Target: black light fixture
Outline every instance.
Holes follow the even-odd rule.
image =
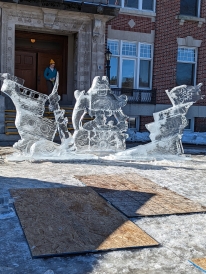
[[[109,49],[109,47],[108,47],[105,53],[106,61],[106,73],[110,84],[110,67],[111,69],[110,62],[112,54]]]

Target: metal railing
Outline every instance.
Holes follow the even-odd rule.
[[[150,90],[133,89],[117,88],[111,88],[114,93],[119,96],[124,94],[125,95],[128,97],[128,103],[131,104],[156,104],[156,89]]]

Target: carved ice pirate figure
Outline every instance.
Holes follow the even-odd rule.
[[[91,88],[87,92],[76,90],[75,93],[76,102],[73,113],[72,120],[75,131],[73,136],[76,148],[80,151],[85,151],[89,150],[101,152],[108,151],[120,151],[125,149],[125,141],[127,137],[126,133],[128,126],[127,119],[128,117],[124,115],[121,108],[125,106],[127,102],[127,97],[124,95],[118,96],[114,94],[110,88],[107,76],[99,77],[101,76],[96,76],[93,81]],[[82,122],[86,114],[88,114],[95,119],[82,125]]]

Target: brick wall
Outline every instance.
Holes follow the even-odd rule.
[[[145,126],[145,124],[147,124],[153,122],[154,120],[153,116],[140,116],[140,124],[139,131],[142,132],[148,131]]]
[[[196,117],[195,120],[194,131],[197,132],[206,132],[206,118],[198,117]]]
[[[106,24],[111,25],[111,28],[115,30],[119,30],[135,32],[147,33],[151,33],[152,32],[150,31],[155,29],[155,23],[151,21],[151,18],[135,16],[119,14],[118,16],[111,20]],[[131,19],[133,19],[135,23],[134,27],[132,28],[130,27],[128,23]]]
[[[203,84],[202,90],[203,94],[206,94],[206,23],[203,24],[202,27],[198,27],[198,22],[186,21],[185,20],[184,25],[180,25],[180,20],[175,18],[180,12],[180,0],[156,0],[156,21],[152,22],[151,18],[119,14],[117,17],[109,21],[106,25],[111,25],[111,28],[117,30],[122,30],[136,32],[149,33],[155,29],[154,59],[153,66],[153,88],[157,89],[157,97],[156,104],[166,104],[171,103],[165,92],[166,89],[171,89],[176,86],[176,78],[177,50],[178,46],[177,42],[177,38],[186,38],[187,36],[191,36],[195,39],[202,40],[201,46],[198,50],[197,79],[197,83],[202,82]],[[206,1],[201,0],[201,17],[206,18]],[[130,19],[133,19],[136,24],[132,29],[128,24]],[[205,98],[199,101],[196,105],[206,105],[206,95]]]
[[[193,38],[198,40],[202,40],[202,44],[198,51],[197,78],[197,83],[202,82],[206,85],[206,72],[205,68],[206,60],[206,42],[205,23],[202,27],[198,27],[198,22],[187,21],[186,20],[182,26],[179,24],[180,20],[174,17],[180,13],[180,0],[176,0],[172,1],[168,0],[157,0],[156,5],[156,19],[155,36],[154,55],[153,78],[153,88],[157,88],[157,98],[156,103],[166,104],[170,102],[165,92],[166,89],[170,89],[176,86],[176,70],[177,50],[178,46],[177,41],[177,37],[184,38],[188,36],[192,36]],[[206,1],[201,1],[201,17],[206,17]],[[205,99],[198,102],[198,105],[206,105],[206,99]],[[206,90],[204,86],[202,87],[203,94],[206,94]]]

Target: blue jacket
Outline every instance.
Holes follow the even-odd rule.
[[[47,67],[44,72],[44,78],[45,76],[46,80],[50,80],[51,78],[55,78],[56,80],[57,71],[55,67],[53,71],[48,67]]]

